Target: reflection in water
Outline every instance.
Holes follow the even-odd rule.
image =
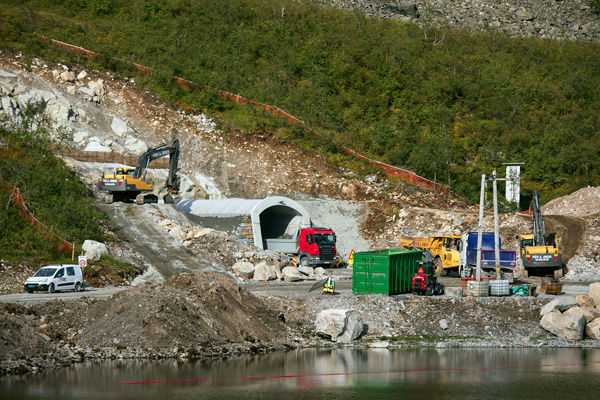
[[[20,377],[16,376],[0,379],[0,398],[21,399],[83,399],[143,397],[147,400],[182,397],[191,399],[217,398],[274,399],[291,396],[295,400],[321,398],[326,395],[341,398],[374,399],[403,397],[416,399],[449,398],[471,399],[494,398],[592,398],[600,388],[600,351],[593,349],[447,349],[397,350],[376,349],[364,350],[337,349],[327,350],[310,349],[231,359],[202,362],[157,361],[135,361],[89,362],[44,374]]]

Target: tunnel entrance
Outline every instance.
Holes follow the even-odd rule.
[[[312,225],[309,214],[300,204],[289,198],[278,196],[273,196],[261,200],[237,199],[189,200],[183,200],[178,203],[177,207],[200,218],[199,223],[207,227],[222,230],[223,225],[217,222],[227,218],[231,222],[237,218],[238,222],[227,226],[233,225],[228,233],[235,235],[236,232],[247,230],[248,218],[251,224],[250,242],[262,249],[277,250],[288,252],[295,246],[299,230]]]

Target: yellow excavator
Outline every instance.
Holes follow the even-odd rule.
[[[561,253],[555,243],[551,243],[547,241],[544,221],[539,202],[538,192],[534,190],[532,203],[533,219],[533,234],[524,234],[517,237],[520,243],[520,251],[524,269],[527,271],[528,276],[537,275],[550,275],[557,279],[563,277],[563,267]]]
[[[154,178],[151,174],[147,174],[148,165],[151,161],[168,155],[170,157],[168,178],[166,182],[167,194],[163,196],[164,203],[174,203],[173,195],[179,191],[179,185],[180,181],[177,175],[178,167],[177,169],[180,149],[178,139],[173,139],[172,141],[163,143],[157,146],[149,148],[138,160],[135,168],[118,168],[111,174],[104,174],[99,180],[98,186],[101,191],[107,192],[105,198],[105,202],[110,203],[115,201],[130,202],[134,201],[138,204],[150,203],[154,203],[158,202],[158,195],[154,193]]]

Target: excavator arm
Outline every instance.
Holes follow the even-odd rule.
[[[539,200],[538,192],[534,190],[533,195],[532,205],[533,211],[533,228],[534,242],[534,246],[545,246],[546,244],[545,226],[543,217],[541,211]]]
[[[147,169],[150,162],[154,160],[168,155],[170,156],[169,169],[169,173],[166,184],[167,188],[173,191],[178,191],[179,187],[179,178],[177,175],[178,168],[178,163],[180,148],[178,139],[173,139],[172,141],[163,143],[149,149],[139,157],[133,176],[137,179],[144,177]]]

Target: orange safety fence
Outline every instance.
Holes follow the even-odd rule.
[[[298,125],[304,127],[306,131],[322,137],[312,130],[306,127],[304,122],[294,116],[275,106],[260,103],[243,97],[243,96],[201,85],[197,83],[177,76],[173,76],[173,81],[181,87],[188,90],[195,91],[215,91],[220,98],[238,103],[250,104],[254,107],[281,117],[286,118],[289,123]],[[451,187],[434,182],[418,175],[411,171],[375,160],[362,155],[346,147],[340,146],[346,153],[363,160],[382,169],[387,175],[397,177],[421,187],[434,191],[440,191],[446,195],[460,197],[455,193]],[[83,56],[90,59],[96,59],[101,56],[97,53],[93,52],[80,47],[38,35],[43,39],[59,47]],[[152,74],[152,68],[131,62],[125,62],[133,66],[139,71],[146,74]]]
[[[37,227],[43,234],[50,234],[59,240],[58,247],[58,251],[66,255],[71,254],[74,248],[73,244],[61,238],[56,234],[50,230],[34,216],[32,212],[27,207],[21,195],[19,188],[12,185],[0,177],[0,186],[4,187],[10,194],[10,198],[22,211],[22,217],[26,220],[29,225]]]

